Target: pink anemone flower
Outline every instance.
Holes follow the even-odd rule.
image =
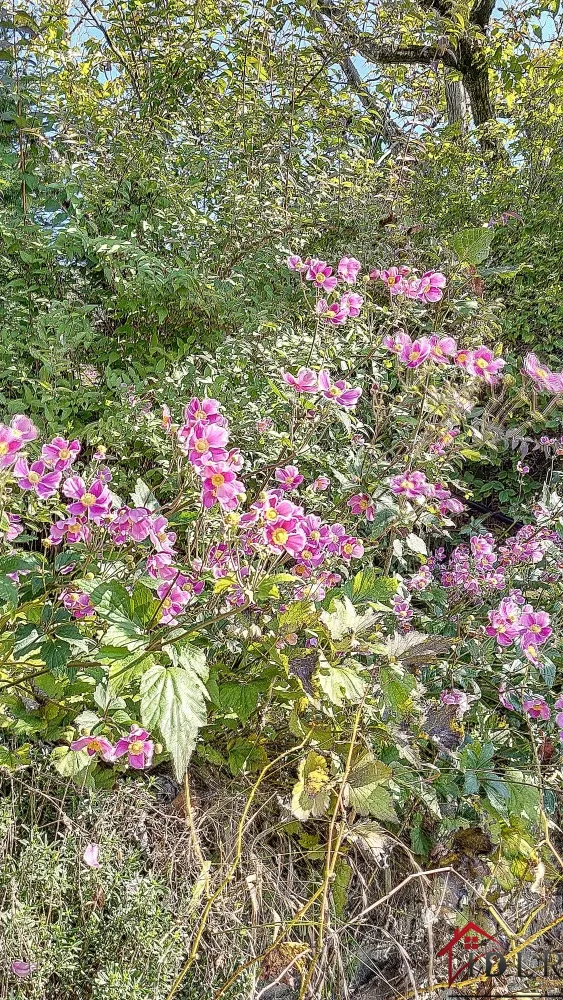
[[[505,365],[505,361],[501,358],[496,358],[491,350],[484,346],[480,346],[473,352],[471,360],[467,365],[467,370],[473,375],[481,377],[489,384],[494,385],[498,380],[498,374]]]
[[[99,754],[105,762],[113,762],[113,747],[110,741],[104,736],[99,736],[87,735],[81,737],[70,744],[70,749],[77,752],[85,749],[90,757]]]
[[[55,437],[50,443],[43,445],[41,455],[44,462],[56,471],[62,471],[71,466],[82,449],[78,440],[68,441],[61,437]]]
[[[102,517],[108,513],[111,507],[111,497],[107,486],[101,480],[95,480],[88,488],[82,478],[78,476],[70,476],[64,484],[62,490],[65,495],[73,501],[66,507],[71,515],[84,516],[98,524]]]
[[[408,368],[415,368],[419,366],[430,356],[431,348],[430,338],[422,337],[409,344],[405,343],[400,354],[400,360],[404,362]]]
[[[332,268],[324,261],[311,262],[307,270],[306,279],[322,290],[328,292],[332,291],[336,287],[337,279],[332,273]]]
[[[332,383],[329,371],[323,370],[319,374],[318,379],[319,389],[326,398],[334,401],[345,408],[353,408],[356,404],[362,392],[361,388],[354,388],[350,386],[343,379]]]
[[[26,459],[22,457],[16,460],[14,467],[14,476],[20,489],[34,491],[41,499],[46,499],[52,496],[57,492],[61,479],[61,471],[48,471],[44,461],[35,461],[30,465]]]
[[[343,257],[340,261],[337,268],[338,276],[349,284],[355,284],[357,279],[358,274],[361,269],[361,263],[356,259],[352,257]]]
[[[0,424],[0,469],[9,468],[15,460],[17,452],[22,448],[23,442],[22,438],[15,435],[13,429]]]
[[[116,759],[126,754],[128,755],[128,762],[131,767],[135,769],[143,769],[150,766],[152,762],[154,751],[154,743],[150,738],[149,732],[135,725],[133,725],[127,737],[122,737],[115,746],[114,755]]]
[[[522,707],[524,711],[530,718],[545,721],[549,720],[551,713],[549,706],[543,696],[539,695],[534,695],[523,699],[522,703]]]
[[[343,306],[341,302],[336,301],[330,304],[323,298],[316,303],[316,313],[321,316],[323,320],[334,325],[343,325],[350,314],[347,309]]]
[[[309,393],[314,393],[318,392],[318,376],[316,372],[306,367],[301,367],[296,376],[288,372],[282,372],[283,381],[298,392]]]
[[[426,271],[422,276],[418,282],[416,291],[417,297],[420,301],[433,303],[441,300],[443,296],[443,290],[447,282],[445,275],[440,272]]]

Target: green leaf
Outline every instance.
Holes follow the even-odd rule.
[[[296,577],[286,573],[278,573],[266,577],[262,579],[254,591],[254,596],[256,600],[265,601],[272,598],[279,598],[279,593],[278,584],[290,583],[295,585],[297,581]]]
[[[393,800],[391,794],[387,789],[379,786],[372,791],[369,797],[369,814],[380,821],[395,823],[399,822],[395,809]]]
[[[154,666],[154,660],[152,656],[148,655],[144,656],[137,653],[127,657],[113,660],[109,668],[109,687],[112,694],[116,695],[130,688],[134,681],[145,673],[149,669]]]
[[[31,623],[27,623],[18,626],[15,637],[13,653],[15,660],[20,659],[27,658],[31,652],[39,649],[44,639],[44,634],[40,633],[35,625]]]
[[[354,605],[370,602],[388,603],[390,599],[396,592],[398,588],[398,581],[393,578],[376,575],[372,569],[368,568],[357,573],[352,580],[347,582],[342,589],[342,593],[349,597]]]
[[[86,750],[78,751],[73,751],[64,746],[55,747],[51,754],[51,760],[55,769],[61,776],[70,778],[75,776],[91,764],[91,760]]]
[[[40,651],[42,657],[47,667],[55,676],[63,674],[66,666],[71,656],[71,651],[69,646],[66,642],[58,640],[48,639],[42,643]]]
[[[461,263],[476,266],[488,258],[494,234],[494,230],[486,228],[472,228],[460,231],[452,235],[449,242]]]
[[[7,604],[14,608],[18,605],[18,590],[14,583],[9,579],[0,576],[0,604]]]
[[[240,740],[233,746],[229,752],[228,761],[231,772],[234,777],[243,772],[261,771],[269,761],[263,748],[250,741],[244,740]]]
[[[417,685],[415,676],[409,672],[401,672],[397,669],[381,667],[379,680],[383,695],[392,712],[402,715],[412,707],[412,697]]]
[[[205,723],[207,718],[205,700],[206,691],[204,682],[207,678],[207,668],[204,660],[199,662],[199,670],[195,668],[195,658],[189,670],[183,666],[175,667],[154,666],[144,673],[140,684],[141,704],[141,717],[144,725],[149,729],[158,728],[164,740],[166,747],[172,758],[177,776],[182,778],[195,745],[198,731]]]
[[[11,772],[15,772],[20,768],[30,765],[30,758],[31,744],[25,744],[14,750],[10,750],[6,747],[0,746],[0,768],[4,768]]]
[[[357,757],[349,774],[345,789],[345,800],[348,807],[353,809],[361,815],[372,815],[378,819],[388,818],[373,811],[373,800],[378,802],[382,799],[378,794],[380,784],[391,776],[392,772],[390,768],[382,762],[375,760],[371,754],[365,753]]]
[[[365,691],[365,682],[357,671],[360,665],[356,668],[343,665],[337,666],[323,665],[323,658],[321,658],[321,666],[316,676],[318,680],[319,686],[331,704],[342,708],[344,701],[359,702],[363,696]]]
[[[221,685],[219,691],[219,695],[221,707],[234,712],[243,723],[246,723],[248,719],[257,707],[259,690],[256,685],[234,682]]]

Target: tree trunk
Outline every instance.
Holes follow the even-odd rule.
[[[462,81],[458,79],[453,79],[446,74],[445,81],[445,91],[448,122],[451,126],[459,122],[462,134],[465,130],[465,124],[466,104],[465,91]]]

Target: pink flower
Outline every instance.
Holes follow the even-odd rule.
[[[520,461],[518,461],[516,466],[517,470],[520,475],[525,475],[529,473],[530,472],[530,468],[529,466],[524,464]]]
[[[345,408],[353,408],[361,395],[362,390],[359,388],[352,388],[343,380],[339,380],[333,383],[330,376],[329,372],[325,370],[320,370],[318,378],[319,389],[327,399],[333,400]]]
[[[520,641],[523,648],[531,644],[537,646],[544,644],[553,632],[550,626],[550,615],[546,612],[529,612],[525,611],[520,617],[519,624],[523,632]]]
[[[447,282],[447,278],[440,272],[428,271],[423,274],[418,283],[417,290],[417,296],[421,302],[438,302],[443,296],[443,289]]]
[[[451,445],[453,441],[460,433],[460,429],[456,427],[441,432],[439,439],[430,446],[429,451],[432,453],[441,455],[445,454],[445,449]]]
[[[66,507],[70,514],[81,516],[85,516],[90,520],[99,523],[102,517],[109,512],[111,505],[111,497],[106,485],[99,480],[95,480],[88,488],[80,476],[72,476],[67,479],[62,488],[63,494],[74,501]]]
[[[356,259],[352,257],[343,257],[340,261],[337,268],[338,276],[349,284],[355,284],[357,279],[358,274],[361,269],[361,263]]]
[[[316,393],[318,390],[318,377],[316,372],[308,368],[303,367],[298,370],[297,376],[293,376],[291,373],[283,372],[282,377],[285,383],[289,385],[297,391],[305,393]]]
[[[118,758],[127,753],[129,766],[135,769],[142,769],[151,765],[154,752],[154,743],[150,738],[149,732],[135,725],[133,725],[127,737],[122,737],[117,743],[114,752],[114,757]]]
[[[381,276],[381,272],[378,268],[374,268],[370,270],[368,275],[370,280],[378,280]]]
[[[141,542],[147,539],[150,533],[152,524],[150,511],[145,508],[132,508],[125,506],[115,513],[109,526],[109,531],[115,541],[119,544],[125,544],[131,540]]]
[[[13,541],[25,530],[21,523],[21,519],[20,515],[4,512],[4,525],[7,525],[4,531],[0,531],[0,537],[5,541]]]
[[[20,979],[29,977],[37,967],[36,964],[27,962],[22,960],[14,960],[10,966],[11,972]]]
[[[337,277],[332,275],[332,268],[324,261],[319,260],[311,263],[308,268],[306,274],[306,279],[312,282],[317,287],[322,289],[327,292],[331,291],[336,287],[337,281]]]
[[[227,430],[216,423],[201,424],[197,422],[188,432],[182,444],[183,448],[187,453],[190,461],[194,466],[199,467],[211,463],[224,462],[228,456],[225,448],[228,442],[229,435]]]
[[[399,331],[393,335],[386,335],[383,339],[383,346],[388,350],[397,355],[401,355],[404,349],[410,349],[412,345],[412,341],[409,335],[404,331]]]
[[[61,481],[61,472],[56,471],[48,472],[44,461],[37,461],[29,465],[28,460],[22,457],[16,460],[13,471],[19,487],[23,490],[32,490],[42,499],[49,498],[56,493]]]
[[[451,358],[456,354],[457,348],[456,341],[451,337],[441,337],[434,335],[430,337],[430,359],[438,364],[447,364]]]
[[[61,594],[59,599],[63,602],[65,609],[71,612],[74,618],[81,619],[95,614],[95,610],[90,601],[90,596],[87,594],[78,590],[64,590]]]
[[[375,507],[370,497],[366,494],[356,494],[349,498],[347,502],[351,509],[352,513],[357,514],[365,514],[366,519],[369,521],[373,521],[375,516]]]
[[[287,267],[291,270],[298,273],[302,272],[307,270],[308,265],[304,262],[300,256],[291,254],[287,259]]]
[[[401,294],[403,287],[403,277],[398,268],[394,267],[388,269],[380,272],[380,279],[388,286],[391,295]]]
[[[485,634],[496,639],[499,646],[509,646],[517,637],[520,631],[517,625],[510,622],[502,613],[497,610],[493,610],[488,612],[489,625],[485,629]]]
[[[67,543],[88,542],[90,535],[90,530],[87,523],[76,517],[72,517],[56,521],[50,528],[50,540],[53,544],[57,544],[66,539]]]
[[[298,468],[291,465],[289,465],[284,468],[277,468],[275,471],[275,478],[280,485],[280,488],[285,491],[290,491],[296,489],[303,481],[303,477],[299,472]]]
[[[498,691],[500,703],[507,709],[512,711],[514,710],[514,706],[509,696],[510,696],[511,692],[507,691],[505,682],[502,683]]]
[[[37,429],[30,419],[23,415],[18,414],[13,417],[10,423],[10,427],[14,436],[23,442],[29,442],[35,440],[39,434]]]
[[[481,377],[489,384],[495,384],[498,380],[498,374],[505,365],[505,361],[500,358],[495,358],[493,352],[485,346],[479,346],[472,354],[471,361],[467,363],[467,370],[473,375]]]
[[[94,843],[89,843],[83,853],[83,860],[86,865],[94,869],[98,869],[102,866],[99,861],[99,845]]]
[[[70,744],[70,749],[77,752],[86,749],[89,756],[91,757],[99,754],[106,762],[113,762],[113,747],[110,741],[106,737],[100,736],[87,735],[81,737]]]
[[[218,401],[212,398],[205,398],[201,400],[195,397],[190,400],[184,409],[184,423],[190,427],[194,426],[196,423],[219,424],[223,427],[226,423],[225,418],[220,414],[221,405]]]
[[[464,504],[458,499],[453,497],[449,497],[441,501],[438,506],[439,512],[445,517],[448,513],[457,514],[462,513],[466,508]]]
[[[61,437],[55,437],[49,444],[43,445],[41,455],[45,463],[56,471],[62,471],[72,465],[81,450],[80,442],[76,439],[70,442]]]
[[[340,304],[340,308],[346,312],[348,316],[354,318],[358,316],[364,301],[363,297],[359,294],[354,292],[347,292],[341,297]]]
[[[349,314],[346,308],[343,307],[342,303],[336,301],[329,305],[325,298],[320,298],[315,307],[317,313],[326,321],[334,325],[343,325],[346,321]]]
[[[312,488],[316,491],[326,491],[330,486],[330,481],[328,477],[321,475],[316,478],[312,484]]]
[[[360,540],[353,536],[345,536],[341,539],[341,543],[339,555],[348,563],[352,558],[361,558],[364,553],[364,547]]]
[[[532,719],[540,719],[545,721],[549,720],[551,712],[549,706],[543,696],[537,695],[533,695],[523,699],[522,704],[523,711]]]
[[[304,549],[306,542],[306,535],[299,525],[297,518],[289,518],[287,519],[279,519],[272,523],[268,523],[265,528],[265,537],[268,544],[273,551],[279,553],[286,551],[293,555],[300,553]]]
[[[202,480],[202,499],[203,505],[207,510],[217,502],[223,510],[231,511],[236,509],[238,502],[237,498],[245,493],[245,485],[237,478],[236,473],[226,462],[218,464],[210,464],[203,467]]]
[[[458,707],[459,715],[463,716],[469,709],[470,705],[469,698],[466,692],[455,688],[442,691],[440,694],[440,700],[443,704],[450,705],[454,705]]]
[[[422,337],[409,344],[405,343],[399,356],[401,361],[405,363],[408,368],[415,368],[419,366],[430,356],[431,346],[430,339],[426,337]]]
[[[461,349],[455,354],[454,361],[456,365],[467,371],[471,371],[471,367],[473,363],[474,353],[473,351],[466,349]]]
[[[260,419],[256,423],[256,427],[259,433],[262,434],[266,433],[273,425],[273,420],[269,417],[265,417]]]
[[[548,367],[541,364],[535,353],[529,353],[524,357],[523,367],[523,371],[533,380],[537,387],[544,390],[548,388],[548,379],[553,375]]]
[[[152,522],[149,536],[153,545],[158,552],[163,552],[172,553],[174,544],[176,540],[176,533],[167,531],[168,523],[167,518],[162,515],[157,515]]]
[[[16,454],[21,448],[23,443],[22,438],[16,435],[11,427],[9,428],[4,425],[0,425],[0,469],[9,468],[15,460]]]
[[[418,499],[429,496],[432,491],[432,485],[427,481],[425,473],[417,471],[402,473],[391,478],[390,483],[391,492],[398,496],[404,496],[410,499]]]
[[[541,666],[541,661],[538,648],[535,644],[530,643],[530,644],[526,646],[522,646],[522,650],[526,659],[534,665],[534,666],[539,667]]]

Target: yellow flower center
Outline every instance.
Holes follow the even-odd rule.
[[[321,283],[322,285],[326,279],[326,278],[325,274],[321,272],[316,274],[316,279],[317,283]]]
[[[287,540],[289,536],[287,531],[281,527],[274,530],[272,534],[272,539],[276,545],[283,545]]]
[[[92,751],[98,752],[102,750],[102,748],[98,740],[94,739],[92,739],[89,744],[89,749],[94,750]]]
[[[195,419],[200,420],[206,419],[207,415],[205,411],[201,409],[199,409],[195,411],[194,416]]]
[[[336,397],[340,395],[341,394],[341,390],[336,386],[332,386],[329,391],[330,395],[334,397]]]
[[[225,481],[225,477],[219,473],[217,473],[211,476],[211,481],[214,487],[219,487],[223,485]]]
[[[343,546],[343,552],[346,554],[352,554],[353,550],[353,545],[350,543],[345,543]]]
[[[7,454],[9,450],[9,445],[5,442],[1,442],[0,445],[0,456],[3,456]]]
[[[31,471],[30,471],[28,475],[29,480],[32,484],[36,484],[41,481],[40,480],[40,476],[37,472]]]
[[[410,480],[406,479],[405,479],[401,481],[401,488],[405,489],[409,489],[412,488],[413,484]]]
[[[541,368],[537,368],[536,371],[536,376],[542,378],[546,377],[547,373],[545,369]]]
[[[458,354],[457,359],[458,363],[465,363],[467,359],[467,354],[462,352]]]
[[[541,632],[541,626],[538,624],[532,624],[534,625],[530,626],[530,631],[537,634]]]
[[[536,651],[535,646],[531,644],[527,646],[526,651],[527,652],[531,655],[535,655]]]
[[[92,493],[88,492],[83,494],[80,500],[83,505],[87,507],[94,505],[97,501],[97,497]]]
[[[159,541],[163,542],[167,540],[167,535],[166,531],[162,530],[157,533],[157,537]]]
[[[194,448],[199,454],[203,454],[209,450],[209,445],[206,439],[203,439],[196,441]]]
[[[59,451],[59,458],[65,460],[69,459],[71,457],[71,453],[69,449],[65,448],[64,448]]]
[[[68,533],[77,534],[81,531],[81,525],[79,524],[72,524],[67,527],[67,531]]]
[[[132,754],[137,755],[143,752],[144,746],[144,742],[140,740],[135,740],[129,743],[129,753]]]
[[[409,352],[409,360],[417,360],[420,356],[421,351],[416,349]]]
[[[444,353],[439,345],[435,345],[433,349],[434,354],[441,355]]]
[[[312,552],[309,550],[304,550],[301,554],[304,559],[308,559],[312,558]]]
[[[486,369],[488,367],[488,363],[485,359],[481,358],[480,358],[475,361],[477,367],[482,370]]]
[[[320,532],[316,530],[310,532],[310,538],[315,541],[318,541],[320,538]]]
[[[388,279],[388,284],[389,286],[393,286],[395,284],[397,279],[393,276],[389,276]]]
[[[270,508],[265,511],[265,512],[264,516],[266,520],[270,520],[271,521],[276,520],[278,516],[277,512],[274,508]]]

